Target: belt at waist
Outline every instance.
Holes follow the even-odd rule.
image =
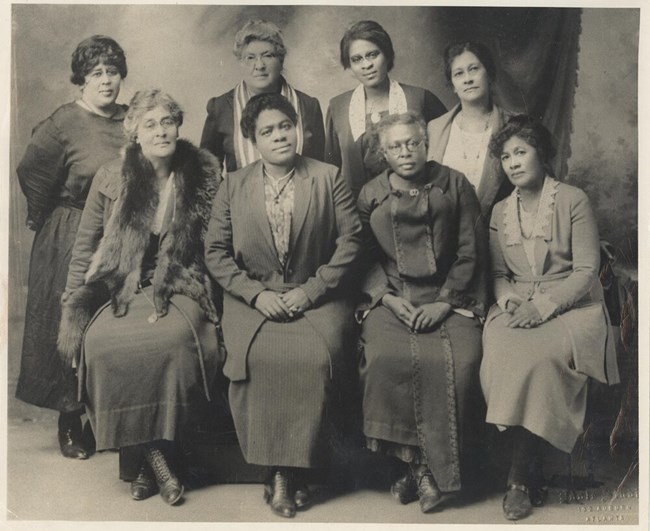
[[[538,276],[528,275],[513,275],[513,280],[516,282],[533,283],[540,282],[544,282],[557,280],[565,278],[571,275],[572,271],[563,272]]]

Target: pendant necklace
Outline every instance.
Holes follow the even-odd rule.
[[[476,175],[479,169],[478,166],[481,155],[487,147],[487,143],[489,124],[492,113],[492,109],[488,114],[485,123],[479,145],[474,159],[472,176]],[[466,146],[468,143],[468,137],[463,128],[458,125],[461,133],[462,145],[462,154],[463,160],[467,162],[469,158],[466,151]]]

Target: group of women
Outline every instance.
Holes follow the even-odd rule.
[[[100,35],[82,41],[72,56],[72,81],[81,87],[81,98],[63,106],[37,127],[17,173],[28,203],[28,225],[36,232],[30,264],[29,291],[18,399],[60,411],[58,437],[63,456],[86,459],[91,449],[129,448],[141,456],[140,474],[131,484],[131,496],[138,501],[158,493],[171,505],[183,499],[183,484],[175,469],[175,442],[202,418],[220,370],[229,378],[229,405],[246,462],[270,467],[263,495],[274,513],[288,518],[312,502],[305,471],[325,466],[351,399],[349,371],[358,369],[365,447],[401,464],[390,491],[403,504],[418,500],[422,512],[433,511],[448,494],[467,486],[467,464],[479,445],[485,421],[513,434],[513,453],[503,511],[507,519],[521,519],[544,500],[539,459],[543,440],[569,453],[583,427],[589,377],[612,384],[619,379],[598,277],[599,245],[596,224],[584,192],[555,180],[550,163],[554,153],[549,132],[526,116],[511,116],[493,103],[491,92],[497,68],[487,48],[479,43],[452,44],[445,52],[445,74],[460,102],[449,112],[430,91],[399,83],[388,76],[396,57],[389,34],[375,21],[361,21],[347,28],[340,45],[340,62],[360,83],[357,88],[331,99],[324,125],[319,101],[295,89],[282,75],[285,48],[279,27],[265,20],[248,21],[236,35],[234,50],[244,76],[234,89],[209,101],[200,149],[178,136],[184,113],[174,98],[157,89],[138,90],[127,108],[116,103],[127,70],[124,52],[114,40]],[[84,410],[91,422],[81,429]]]

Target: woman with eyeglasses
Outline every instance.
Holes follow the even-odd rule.
[[[208,223],[212,200],[220,181],[219,162],[213,155],[178,137],[184,114],[175,99],[158,89],[138,91],[132,99],[123,125],[128,139],[122,158],[102,166],[93,180],[76,239],[65,290],[58,346],[68,365],[77,362],[81,398],[85,403],[96,438],[97,450],[119,448],[141,456],[140,474],[131,484],[131,498],[142,501],[159,491],[165,503],[173,505],[181,501],[184,489],[175,469],[175,441],[201,418],[210,396],[210,387],[221,360],[215,325],[218,321],[211,280],[205,266],[203,240]]]
[[[244,107],[252,96],[265,93],[280,93],[290,101],[297,113],[297,152],[307,157],[323,161],[325,137],[322,112],[317,99],[295,89],[282,75],[284,60],[287,51],[284,44],[281,31],[274,23],[263,20],[250,20],[235,34],[234,54],[239,61],[242,71],[243,79],[235,88],[220,96],[210,99],[207,105],[207,116],[204,126],[201,141],[201,147],[209,150],[220,159],[226,172],[233,172],[259,159],[260,155],[253,142],[242,134],[240,123]]]
[[[117,157],[124,143],[123,124],[126,106],[117,103],[123,81],[127,75],[126,57],[120,45],[110,37],[96,34],[82,41],[72,54],[71,82],[79,87],[79,98],[63,105],[49,117],[35,127],[28,147],[16,170],[21,188],[27,200],[27,227],[35,232],[29,266],[28,289],[20,373],[15,396],[28,403],[58,411],[58,441],[61,454],[66,458],[85,459],[92,453],[92,435],[88,423],[82,432],[83,405],[77,399],[77,381],[72,368],[63,366],[56,350],[56,339],[61,310],[60,298],[64,290],[70,257],[81,215],[94,175],[100,166]]]
[[[476,195],[466,178],[456,171],[427,159],[426,123],[413,112],[385,116],[377,125],[378,143],[390,167],[362,188],[357,202],[364,233],[364,255],[367,271],[363,286],[365,300],[357,310],[357,318],[362,321],[360,375],[363,403],[363,429],[368,449],[399,460],[401,471],[391,486],[391,493],[402,505],[418,499],[422,513],[432,511],[443,501],[443,493],[456,492],[468,485],[463,460],[475,441],[474,429],[483,421],[476,415],[481,398],[478,373],[481,355],[481,318],[487,311],[487,236]]]
[[[326,119],[326,134],[325,161],[340,167],[343,176],[356,198],[364,184],[386,168],[385,161],[373,141],[372,129],[385,115],[414,111],[420,114],[428,121],[441,115],[447,110],[434,94],[422,88],[399,83],[388,76],[394,65],[395,53],[390,36],[376,21],[364,20],[354,24],[346,30],[340,42],[340,61],[344,69],[349,69],[359,84],[355,89],[337,96],[330,101]]]
[[[502,172],[498,158],[492,157],[488,147],[491,138],[504,124],[512,114],[494,103],[492,90],[496,77],[496,65],[488,48],[479,42],[464,42],[448,46],[444,53],[445,76],[449,84],[458,97],[459,103],[447,113],[429,122],[427,128],[429,140],[428,158],[455,169],[466,176],[476,191],[484,217],[488,220],[493,206],[512,191],[512,185]]]

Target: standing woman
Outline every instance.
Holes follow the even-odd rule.
[[[71,253],[82,211],[93,177],[101,165],[117,157],[124,142],[122,126],[126,107],[116,103],[127,68],[124,52],[117,42],[107,36],[95,35],[81,42],[72,55],[72,82],[80,87],[80,98],[59,108],[48,118],[37,126],[24,156],[17,169],[18,178],[28,205],[27,225],[35,234],[30,260],[26,313],[21,366],[16,393],[16,397],[26,402],[59,411],[58,438],[61,452],[65,457],[84,459],[91,453],[82,440],[81,416],[84,406],[77,401],[76,380],[72,369],[63,365],[56,350],[56,340],[61,312],[60,301],[65,285]]]
[[[102,166],[94,179],[75,242],[64,297],[63,315],[59,335],[59,348],[68,361],[78,359],[81,398],[85,401],[99,449],[137,447],[143,458],[139,477],[131,484],[131,496],[139,501],[159,491],[165,503],[179,503],[184,489],[174,471],[172,442],[198,419],[204,410],[211,383],[218,366],[217,315],[213,299],[211,280],[205,267],[203,242],[213,198],[219,183],[219,162],[214,156],[177,137],[184,116],[176,100],[156,88],[135,93],[123,124],[129,140],[121,158]]]
[[[444,53],[445,76],[459,99],[459,103],[447,113],[428,123],[428,135],[429,139],[428,158],[455,169],[466,176],[476,191],[483,215],[488,219],[494,204],[507,196],[512,191],[512,185],[502,172],[499,159],[491,156],[488,147],[492,135],[499,131],[511,114],[493,103],[492,88],[496,78],[496,65],[489,50],[483,44],[475,42],[465,42],[448,46]]]
[[[487,406],[487,422],[511,433],[513,444],[507,491],[503,503],[504,516],[511,521],[529,516],[533,506],[543,503],[540,463],[542,438],[563,452],[571,452],[584,426],[589,377],[611,385],[619,382],[613,338],[598,276],[600,252],[597,224],[584,191],[554,180],[551,163],[555,150],[548,129],[524,116],[514,116],[496,136],[490,146],[515,188],[511,195],[494,207],[490,224],[490,243],[494,289],[497,302],[488,313],[484,334],[484,354],[480,375]]]
[[[318,100],[293,88],[282,75],[284,60],[287,51],[284,45],[281,30],[271,22],[263,20],[249,20],[235,35],[234,53],[238,60],[242,69],[243,79],[235,88],[220,96],[210,99],[207,105],[208,114],[204,126],[201,141],[201,147],[208,149],[221,160],[224,168],[227,172],[232,172],[259,159],[260,155],[253,142],[243,135],[240,124],[243,110],[250,98],[255,95],[267,93],[275,93],[282,94],[291,102],[298,116],[296,149],[299,154],[322,161],[325,139],[322,113]]]
[[[374,135],[366,133],[386,115],[414,111],[422,115],[427,122],[447,111],[439,99],[426,89],[403,84],[389,78],[388,74],[394,66],[395,54],[391,38],[381,25],[374,21],[359,21],[348,28],[340,42],[340,61],[344,69],[349,69],[360,84],[357,88],[337,96],[330,101],[326,119],[326,135],[325,160],[338,167],[356,198],[364,184],[386,168],[385,162],[377,146],[373,144]]]
[[[296,154],[298,117],[291,103],[278,93],[253,96],[243,111],[241,132],[255,144],[262,159],[226,177],[217,195],[206,239],[206,262],[211,274],[224,289],[223,332],[228,355],[224,373],[230,380],[229,399],[240,445],[247,462],[271,467],[269,480],[265,486],[265,498],[274,513],[288,518],[310,501],[302,471],[326,465],[332,436],[332,425],[340,411],[339,396],[346,356],[354,347],[353,305],[348,295],[354,264],[360,249],[360,224],[350,192],[335,167]]]
[[[418,116],[411,112],[384,117],[378,124],[379,143],[390,167],[364,186],[357,201],[364,232],[364,257],[371,264],[362,289],[366,298],[357,315],[363,319],[361,339],[363,350],[360,366],[360,377],[363,396],[363,429],[369,450],[396,457],[402,462],[403,473],[391,486],[391,493],[403,504],[418,498],[422,512],[431,512],[442,500],[442,492],[456,492],[468,484],[463,458],[471,456],[476,448],[481,398],[478,373],[481,355],[481,317],[485,315],[487,300],[487,237],[475,193],[463,175],[434,161],[427,162],[425,122]]]

